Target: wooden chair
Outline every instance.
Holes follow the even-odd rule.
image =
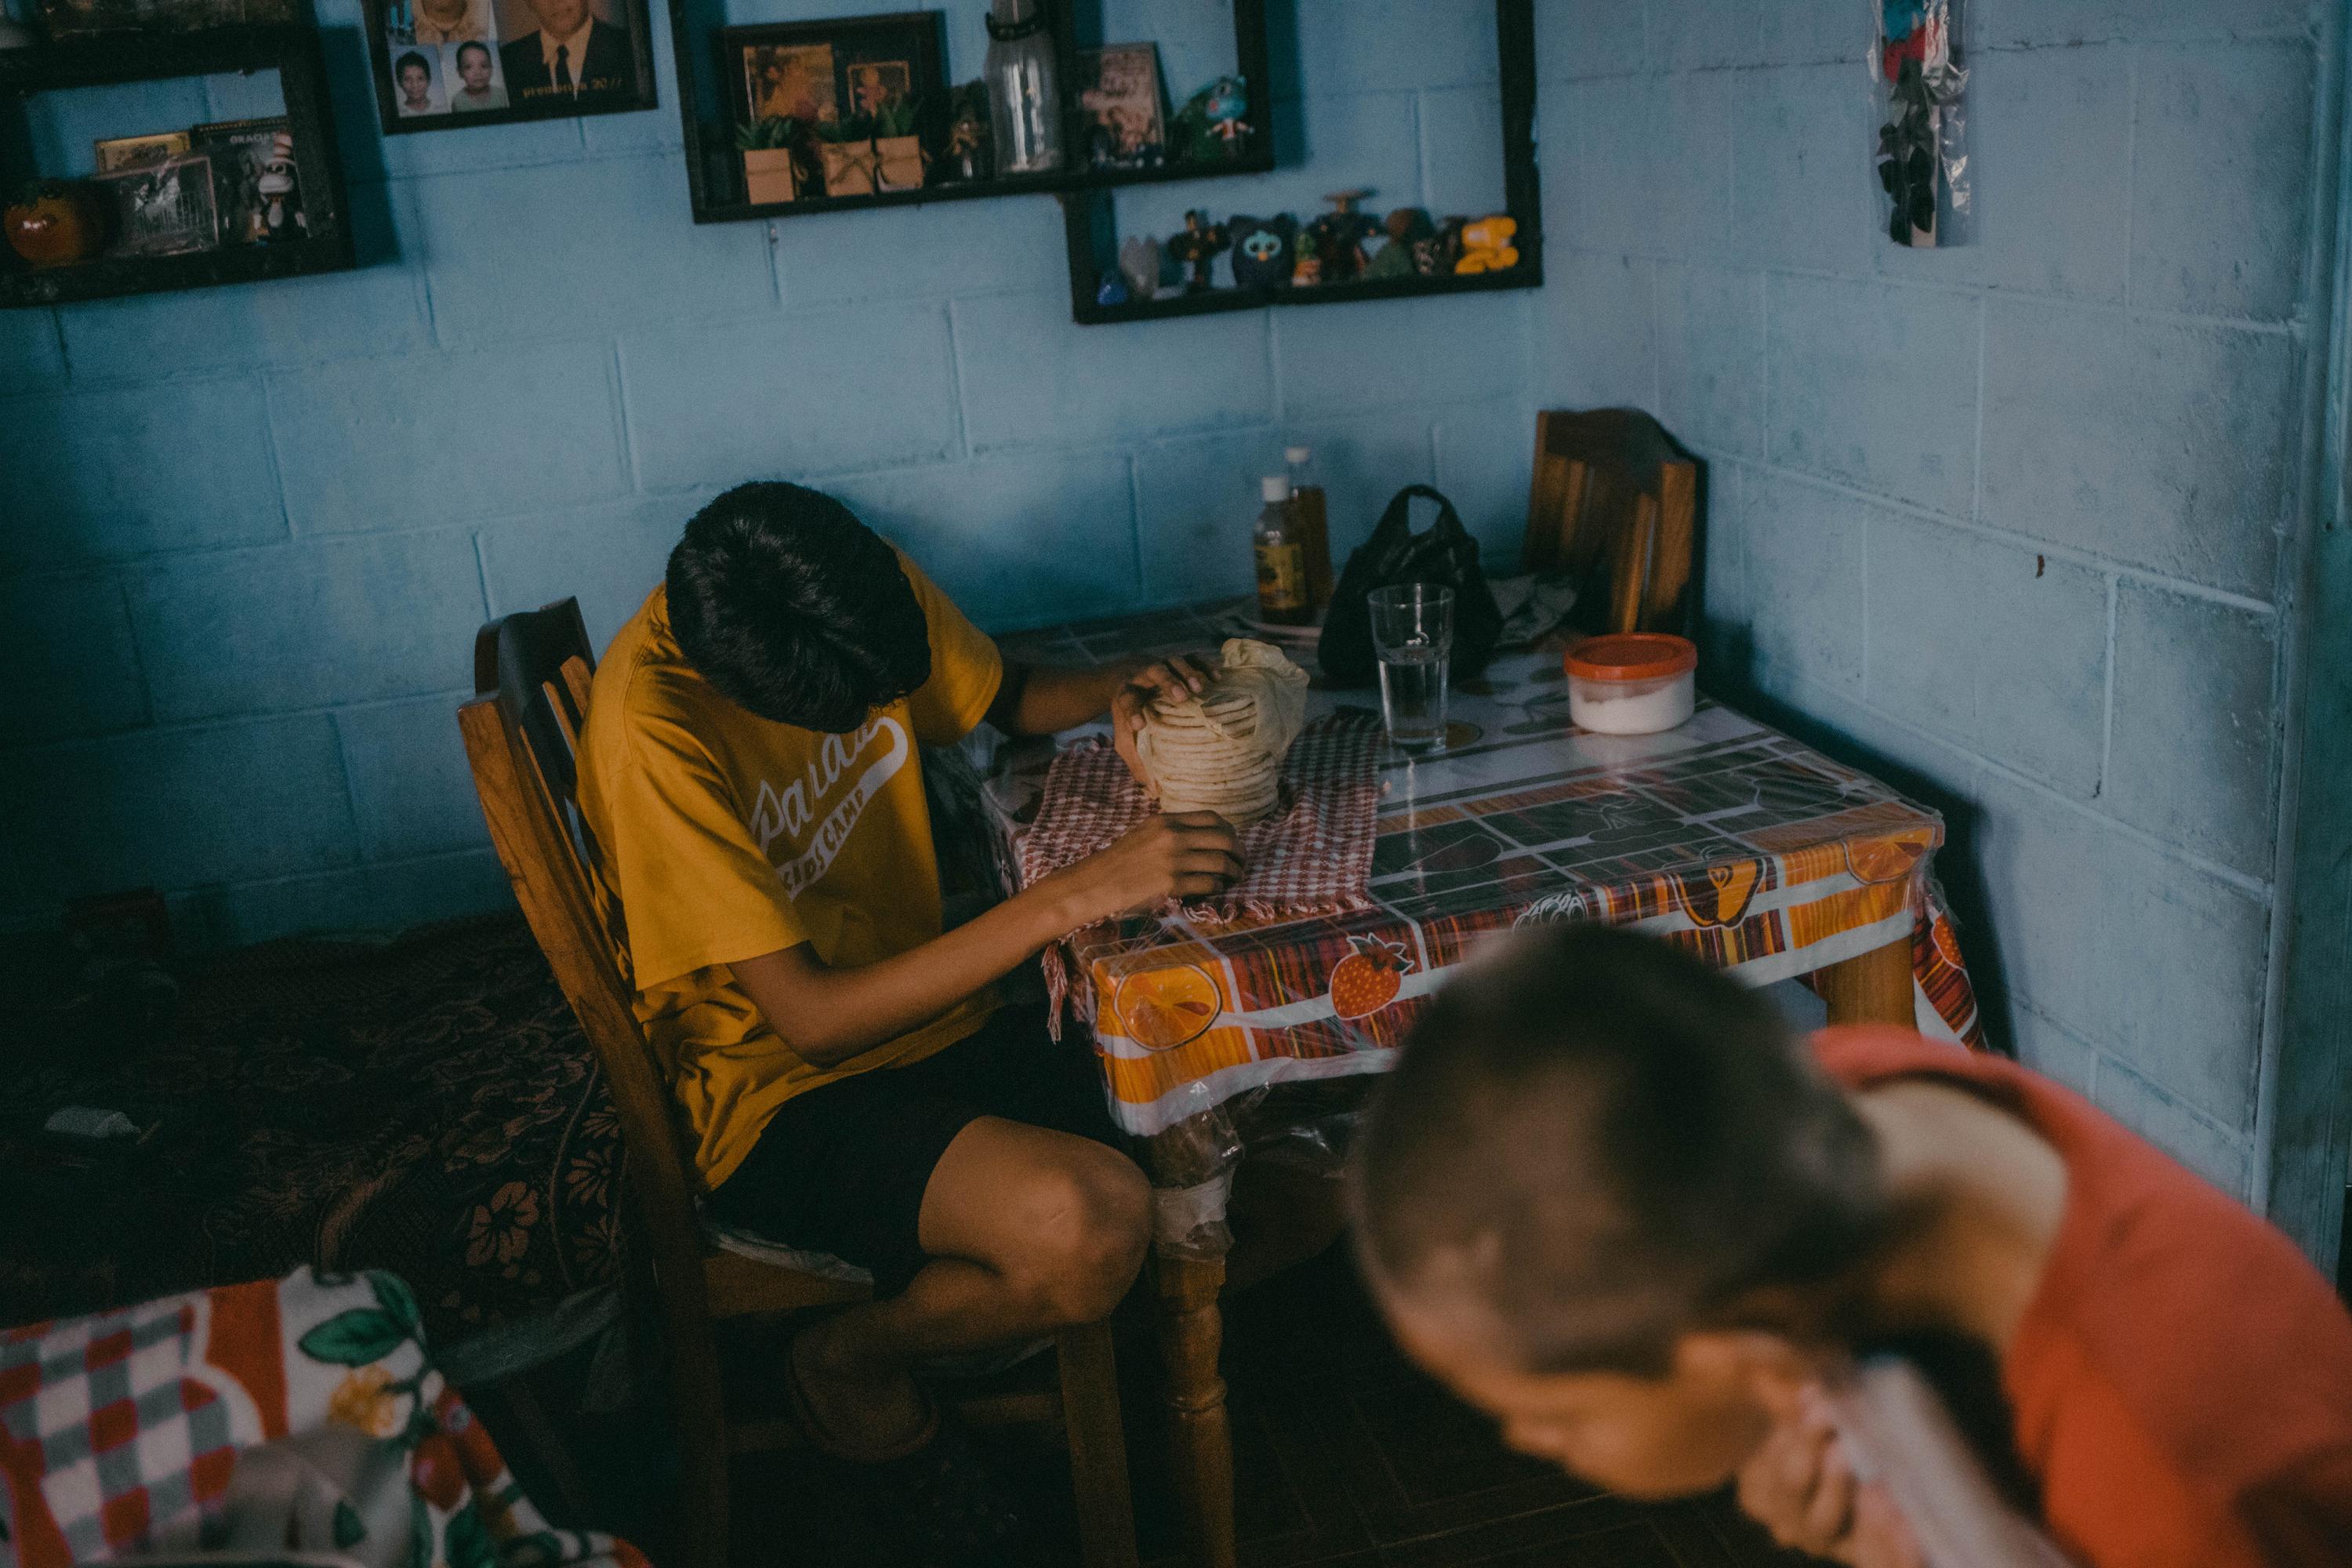
[[[706,1240],[666,1077],[632,1009],[633,992],[618,963],[622,918],[590,872],[597,855],[576,810],[576,750],[588,703],[593,658],[576,601],[569,599],[485,625],[475,647],[477,699],[458,710],[459,723],[490,834],[530,927],[605,1073],[622,1122],[631,1236],[627,1288],[637,1323],[657,1326],[666,1352],[668,1411],[682,1461],[682,1568],[724,1568],[728,1562],[730,1456],[792,1446],[798,1438],[789,1420],[730,1420],[712,1329],[717,1320],[835,1306],[867,1298],[870,1287],[719,1248]],[[980,1424],[1045,1419],[1066,1433],[1087,1568],[1133,1568],[1137,1557],[1110,1330],[1101,1322],[1065,1331],[1056,1342],[1058,1390],[959,1405],[964,1416]]]
[[[1532,572],[1568,571],[1580,589],[1571,622],[1588,632],[1659,631],[1687,635],[1700,488],[1698,462],[1648,415],[1628,408],[1583,412],[1551,410],[1538,412],[1536,450],[1522,569]]]

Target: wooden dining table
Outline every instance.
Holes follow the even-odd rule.
[[[1677,730],[1642,737],[1591,734],[1571,725],[1558,643],[1503,652],[1478,678],[1455,683],[1444,750],[1420,758],[1385,750],[1379,760],[1370,907],[1356,913],[1203,927],[1175,911],[1088,928],[1063,945],[1072,1009],[1090,1030],[1115,1116],[1139,1145],[1157,1195],[1155,1277],[1179,1503],[1195,1568],[1229,1568],[1235,1557],[1232,1443],[1219,1365],[1230,1182],[1253,1149],[1337,1163],[1371,1075],[1384,1071],[1426,998],[1486,935],[1542,920],[1598,920],[1662,936],[1751,985],[1803,978],[1824,998],[1831,1021],[1897,1023],[1969,1048],[1982,1045],[1975,999],[1931,866],[1945,832],[1937,813],[1765,725],[1708,700]],[[1068,667],[1210,648],[1248,629],[1243,605],[1224,602],[1001,638],[1009,660]],[[982,797],[1007,884],[1040,802],[1054,743],[1004,746],[984,763]],[[1379,705],[1376,692],[1315,690],[1308,714]]]

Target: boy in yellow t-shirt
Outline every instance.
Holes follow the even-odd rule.
[[[908,1370],[927,1358],[1015,1343],[1105,1315],[1127,1291],[1145,1255],[1149,1191],[1141,1173],[1115,1148],[1094,1067],[1084,1052],[1053,1048],[1036,1010],[997,1006],[992,984],[1072,930],[1161,900],[1220,889],[1241,871],[1232,830],[1211,814],[1157,817],[1103,851],[946,933],[919,747],[955,742],[986,718],[1013,735],[1048,734],[1114,710],[1116,742],[1130,761],[1140,707],[1157,689],[1203,679],[1186,658],[1079,672],[1013,667],[912,563],[831,497],[788,483],[730,489],[689,521],[665,578],[609,648],[593,679],[578,795],[622,917],[638,1013],[667,1066],[714,1212],[744,1228],[872,1268],[879,1299],[803,1332],[792,1345],[791,1377],[813,1437],[841,1457],[879,1462],[924,1451],[938,1424]]]

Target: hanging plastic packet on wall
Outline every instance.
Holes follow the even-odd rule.
[[[1869,58],[1877,125],[1874,172],[1883,230],[1894,244],[1918,248],[1938,247],[1969,242],[1971,215],[1971,189],[1967,128],[1964,35],[1966,0],[1869,0],[1876,21]]]

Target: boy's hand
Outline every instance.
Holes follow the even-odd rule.
[[[1149,817],[1106,848],[1055,874],[1055,879],[1067,879],[1066,889],[1073,929],[1155,907],[1169,898],[1189,899],[1213,895],[1238,879],[1245,869],[1233,828],[1213,812]]]
[[[1738,1476],[1738,1497],[1742,1510],[1764,1525],[1780,1545],[1860,1568],[1922,1568],[1923,1562],[1912,1534],[1881,1485],[1858,1482],[1846,1451],[1822,1401],[1812,1397],[1798,1418],[1778,1424]]]
[[[1111,716],[1115,750],[1134,775],[1148,790],[1151,785],[1137,756],[1136,739],[1144,722],[1144,710],[1161,691],[1175,689],[1200,695],[1211,681],[1200,656],[1175,655],[1139,664],[1129,671],[1113,700]]]

